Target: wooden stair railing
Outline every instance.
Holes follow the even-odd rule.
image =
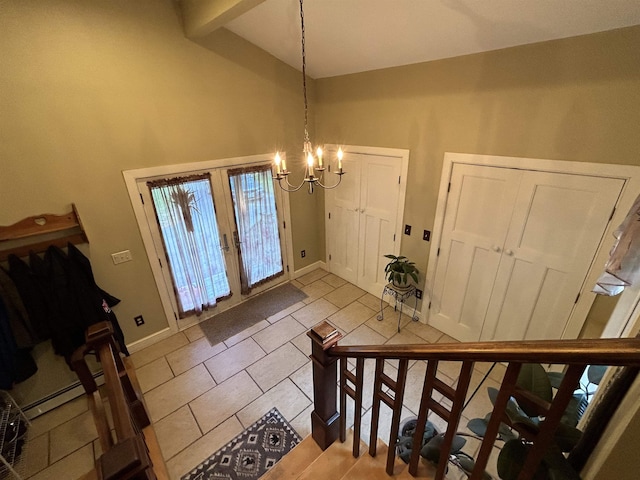
[[[386,469],[388,476],[393,474],[395,451],[409,360],[427,360],[427,369],[424,380],[412,453],[409,463],[409,473],[415,477],[418,468],[420,448],[428,413],[432,411],[448,423],[441,450],[449,453],[463,410],[475,362],[500,362],[508,364],[471,476],[472,480],[481,479],[497,436],[500,423],[505,422],[533,444],[519,476],[520,480],[532,479],[553,437],[554,433],[586,367],[592,365],[640,367],[640,338],[583,340],[563,340],[455,343],[449,344],[349,346],[337,346],[342,335],[326,322],[322,322],[307,332],[312,341],[312,350],[314,389],[314,410],[312,414],[312,436],[323,450],[339,438],[344,442],[346,427],[346,403],[347,395],[354,400],[353,457],[359,456],[361,428],[364,359],[376,359],[369,454],[375,457],[380,406],[383,402],[392,409],[392,420]],[[545,402],[517,386],[516,382],[522,365],[527,363],[562,364],[567,366],[563,379],[551,403]],[[506,415],[507,402],[512,396],[522,405],[534,406],[544,418],[537,433],[516,425],[511,425]],[[461,366],[456,389],[436,377],[439,361],[461,362]],[[384,373],[385,360],[399,360],[398,372],[395,380]],[[440,455],[435,480],[442,480],[446,472],[448,455]],[[340,413],[337,408],[336,389],[338,358],[340,362]],[[432,397],[435,390],[451,401],[450,410]],[[356,359],[355,372],[348,371],[348,358]]]
[[[120,355],[119,350],[113,336],[113,330],[110,322],[102,322],[88,327],[86,334],[86,343],[75,351],[72,357],[72,366],[85,390],[92,413],[103,453],[96,461],[95,470],[95,478],[102,480],[115,480],[168,478],[165,467],[156,445],[148,447],[146,438],[149,434],[144,430],[150,427],[151,423],[142,400],[142,396],[136,381],[132,379]],[[103,400],[97,385],[86,363],[85,356],[92,353],[96,354],[102,366],[108,403],[112,418],[115,435],[114,439],[108,423]],[[153,451],[154,462],[151,458],[150,447]],[[151,437],[155,439],[155,434],[151,433]]]

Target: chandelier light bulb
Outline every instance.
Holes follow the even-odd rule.
[[[338,168],[341,173],[342,170],[342,164],[343,152],[341,148],[339,148],[337,153],[338,163]]]
[[[321,147],[318,147],[316,151],[316,153],[318,160],[318,166],[320,169],[323,168],[323,157],[322,159],[323,152]]]

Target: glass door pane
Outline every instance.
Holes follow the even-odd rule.
[[[232,295],[226,272],[224,259],[221,250],[224,244],[221,240],[218,228],[209,174],[179,177],[148,182],[164,248],[170,267],[172,284],[176,298],[179,318],[184,318],[192,314],[198,314],[216,305],[217,301]]]
[[[242,295],[248,295],[254,287],[264,284],[284,274],[281,240],[274,188],[270,164],[228,170],[229,183],[236,229],[234,236],[239,257],[241,291]]]

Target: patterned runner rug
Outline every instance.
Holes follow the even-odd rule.
[[[181,480],[256,480],[274,465],[296,445],[300,442],[301,438],[276,408],[273,408],[259,420],[187,474],[183,476]]]

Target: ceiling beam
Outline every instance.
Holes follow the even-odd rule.
[[[189,38],[203,37],[211,33],[225,24],[248,11],[263,2],[265,0],[182,0],[180,3],[183,16],[185,35]]]

